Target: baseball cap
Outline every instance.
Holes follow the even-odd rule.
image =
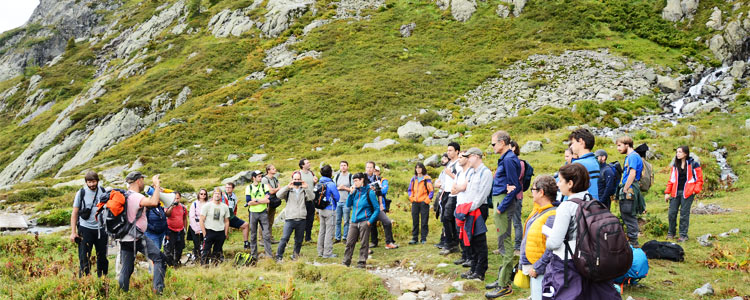
[[[464,152],[463,156],[467,157],[473,154],[476,155],[478,155],[480,158],[483,157],[483,153],[479,148],[473,147]]]
[[[602,149],[600,149],[595,151],[595,156],[598,157],[602,156],[607,157],[608,157],[608,155],[606,151]]]
[[[379,166],[375,166],[375,170],[379,172],[381,171],[381,168]]]
[[[132,183],[136,181],[141,178],[145,178],[145,177],[141,172],[137,171],[132,171],[134,172],[130,172],[126,177],[126,182],[128,183]]]
[[[256,170],[251,173],[251,177],[255,177],[259,175],[260,175],[264,174],[259,170]]]

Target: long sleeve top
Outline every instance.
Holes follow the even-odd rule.
[[[492,195],[495,196],[503,194],[506,194],[503,200],[498,204],[497,208],[500,213],[505,212],[513,201],[516,199],[516,194],[523,190],[519,179],[521,170],[520,161],[516,155],[511,151],[506,151],[498,161],[497,169],[495,175],[492,186]],[[513,191],[509,192],[507,190],[508,185],[512,185],[516,187]]]

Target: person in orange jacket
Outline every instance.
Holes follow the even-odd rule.
[[[665,201],[669,203],[668,218],[669,226],[667,239],[673,239],[675,235],[678,210],[680,214],[679,239],[676,241],[681,242],[688,240],[688,232],[690,211],[694,196],[702,191],[704,181],[703,176],[702,169],[699,162],[690,157],[689,146],[681,146],[676,149],[676,156],[671,168],[670,176],[665,193]]]
[[[429,205],[434,193],[431,178],[427,173],[426,167],[421,163],[417,163],[415,167],[415,176],[411,179],[408,190],[409,199],[412,205],[411,212],[413,225],[412,234],[412,240],[408,243],[412,245],[416,244],[421,230],[421,242],[422,244],[426,243],[428,232],[428,225]]]

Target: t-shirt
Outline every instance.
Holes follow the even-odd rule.
[[[225,219],[230,218],[230,213],[229,208],[226,204],[222,203],[217,204],[213,200],[203,205],[201,209],[201,215],[205,216],[204,225],[207,230],[220,231],[225,231]]]
[[[626,156],[625,162],[623,168],[623,172],[621,184],[625,184],[627,182],[630,170],[632,169],[636,170],[635,178],[634,182],[641,180],[642,171],[644,166],[643,161],[639,154],[634,151]]]
[[[443,177],[444,181],[442,183],[443,190],[448,192],[450,193],[455,182],[455,180],[448,175],[447,174]],[[457,159],[456,161],[449,162],[447,166],[450,171],[454,173],[452,174],[456,174],[461,171],[462,171],[462,168],[458,163]],[[456,196],[451,193],[450,196]]]
[[[96,217],[96,211],[97,209],[94,204],[96,199],[101,193],[101,189],[98,185],[95,190],[92,190],[86,186],[82,189],[84,193],[82,198],[80,194],[80,189],[76,194],[74,200],[73,207],[81,209],[84,207],[92,210],[88,218],[89,219],[83,219],[80,215],[80,209],[79,212],[79,217],[78,224],[83,227],[90,229],[96,230],[100,228],[99,222],[97,222]],[[83,199],[83,207],[81,204],[81,199]]]
[[[237,198],[235,193],[234,192],[230,194],[226,193],[223,193],[223,197],[227,197],[222,201],[225,201],[226,206],[227,205],[230,212],[230,218],[234,217],[236,212],[237,206]]]
[[[141,207],[141,201],[147,198],[142,194],[137,192],[131,191],[127,199],[127,216],[129,222],[135,222],[136,227],[142,232],[146,233],[145,232],[147,228],[147,218],[145,208]],[[134,237],[128,234],[121,241],[133,241],[136,239]],[[136,216],[139,210],[143,210],[140,217],[136,220]]]
[[[300,171],[302,180],[307,183],[308,187],[314,187],[315,185],[314,179],[315,177],[314,173],[311,171],[306,172],[301,170]]]
[[[168,228],[173,231],[180,231],[185,228],[184,219],[188,212],[184,205],[180,204],[174,207],[173,206],[170,216],[168,216],[167,221]]]
[[[267,185],[265,186],[269,188],[269,190],[272,188],[278,188],[279,186],[278,180],[276,177],[272,177],[270,180],[268,176],[264,176],[261,181],[262,184]]]
[[[340,186],[351,187],[353,183],[353,179],[350,178],[352,178],[352,174],[348,172],[345,174],[343,174],[339,172],[334,177],[335,183],[337,187]],[[346,202],[347,198],[348,198],[349,192],[344,190],[339,190],[340,197],[339,199],[339,203],[343,203]],[[350,179],[352,180],[351,182]]]
[[[457,199],[457,204],[461,204],[471,202],[471,200],[467,197],[469,196],[466,190],[462,192],[460,192],[456,195]],[[457,175],[454,184],[458,184],[467,183],[467,170],[461,170]]]

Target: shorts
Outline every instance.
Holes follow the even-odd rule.
[[[229,223],[230,227],[239,229],[242,226],[246,223],[245,221],[241,219],[236,216],[233,216],[233,217],[229,219]]]

